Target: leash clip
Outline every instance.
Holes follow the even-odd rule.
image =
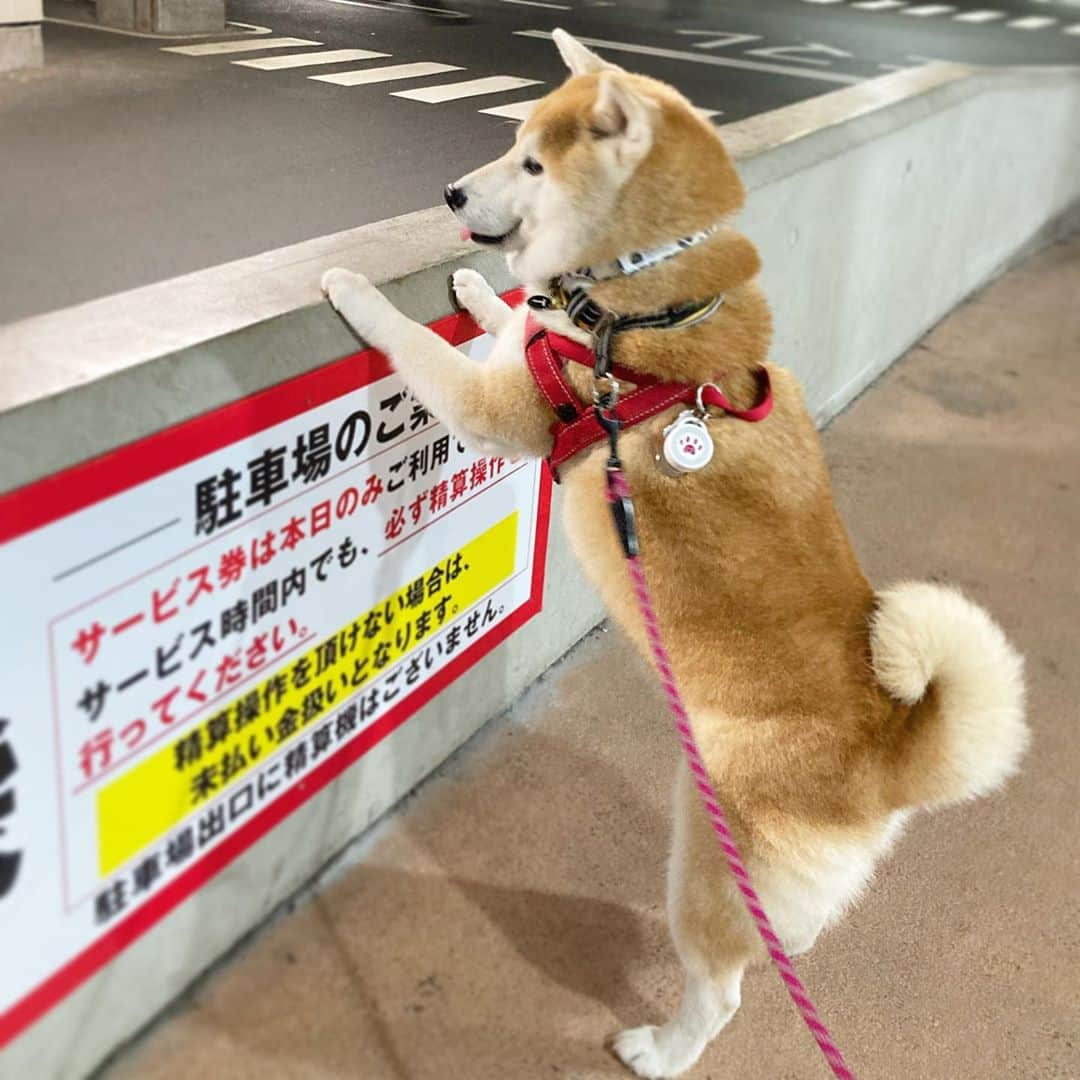
[[[607,435],[609,444],[609,458],[607,464],[607,470],[621,471],[621,461],[618,454],[618,435],[621,428],[621,423],[616,414],[612,411],[614,403],[601,402],[597,401],[594,410],[598,423]]]
[[[598,376],[594,375],[592,391],[593,404],[602,410],[610,410],[617,404],[621,391],[621,385],[613,376],[609,375]],[[602,384],[606,384],[607,389],[602,389]]]
[[[635,510],[622,475],[622,464],[618,454],[618,436],[621,425],[617,415],[598,405],[595,410],[598,422],[607,434],[609,443],[609,456],[606,466],[607,499],[611,508],[614,524],[624,555],[629,559],[636,558],[640,553]]]

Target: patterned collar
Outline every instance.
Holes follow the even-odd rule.
[[[593,267],[583,267],[571,273],[562,275],[564,286],[570,291],[577,285],[586,285],[623,276],[630,276],[653,267],[706,241],[719,231],[721,225],[715,224],[707,228],[654,248],[629,252],[609,262]]]

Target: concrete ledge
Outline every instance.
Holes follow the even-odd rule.
[[[811,399],[825,418],[837,388],[849,384],[836,365],[859,369],[864,383],[1080,198],[1080,68],[974,69],[958,65],[934,65],[887,76],[722,128],[751,194],[741,225],[761,249],[777,327],[776,357],[807,380]],[[268,385],[351,349],[354,342],[322,302],[317,286],[323,270],[338,264],[362,269],[412,314],[429,318],[446,308],[443,275],[448,264],[475,266],[502,288],[513,284],[499,258],[462,242],[444,209],[436,208],[353,229],[74,307],[0,326],[0,456],[8,459],[0,473],[0,491],[22,484]],[[279,318],[296,324],[306,348],[273,349],[254,364],[233,360],[236,333],[256,330],[276,341]],[[64,444],[44,450],[35,436],[38,418],[23,409],[48,399],[49,416],[72,435]],[[869,350],[856,353],[845,323],[829,321],[829,311],[850,296]],[[907,332],[875,344],[880,298],[888,296]],[[855,256],[889,283],[868,310],[862,306],[866,277],[852,265]],[[146,404],[146,411],[112,410],[109,430],[97,423],[103,407],[118,399],[114,390]],[[162,394],[159,364],[178,369],[176,392]],[[808,340],[803,328],[831,324],[835,334],[828,341]],[[935,266],[948,281],[924,276],[929,249]],[[818,378],[836,384],[819,396]]]
[[[775,357],[803,378],[812,408],[824,423],[925,331],[1072,208],[1080,197],[1080,69],[986,71],[940,66],[899,73],[725,128],[751,192],[742,226],[761,248],[777,325]],[[449,215],[440,208],[357,229],[0,328],[0,493],[9,490],[352,352],[354,340],[318,295],[321,272],[335,263],[364,269],[407,314],[426,322],[447,310],[445,276],[452,265],[472,264],[500,288],[513,285],[499,259],[461,244]],[[5,1050],[5,1072],[44,1079],[84,1074],[154,1014],[484,723],[504,708],[601,617],[599,605],[582,581],[557,528],[553,537],[544,613],[268,835]]]

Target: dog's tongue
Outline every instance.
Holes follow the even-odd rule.
[[[460,237],[463,241],[467,241],[472,239],[472,233],[468,228],[462,227],[460,231]]]

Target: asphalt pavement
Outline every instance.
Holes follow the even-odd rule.
[[[0,321],[6,322],[435,204],[444,183],[503,151],[529,104],[559,83],[566,74],[547,35],[561,24],[617,62],[674,83],[723,124],[902,68],[941,59],[990,64],[1080,63],[1080,0],[1009,0],[944,4],[868,0],[444,0],[229,0],[230,34],[182,41],[130,36],[76,24],[81,10],[50,0],[45,28],[46,67],[0,76],[0,131],[5,157],[0,179]]]

